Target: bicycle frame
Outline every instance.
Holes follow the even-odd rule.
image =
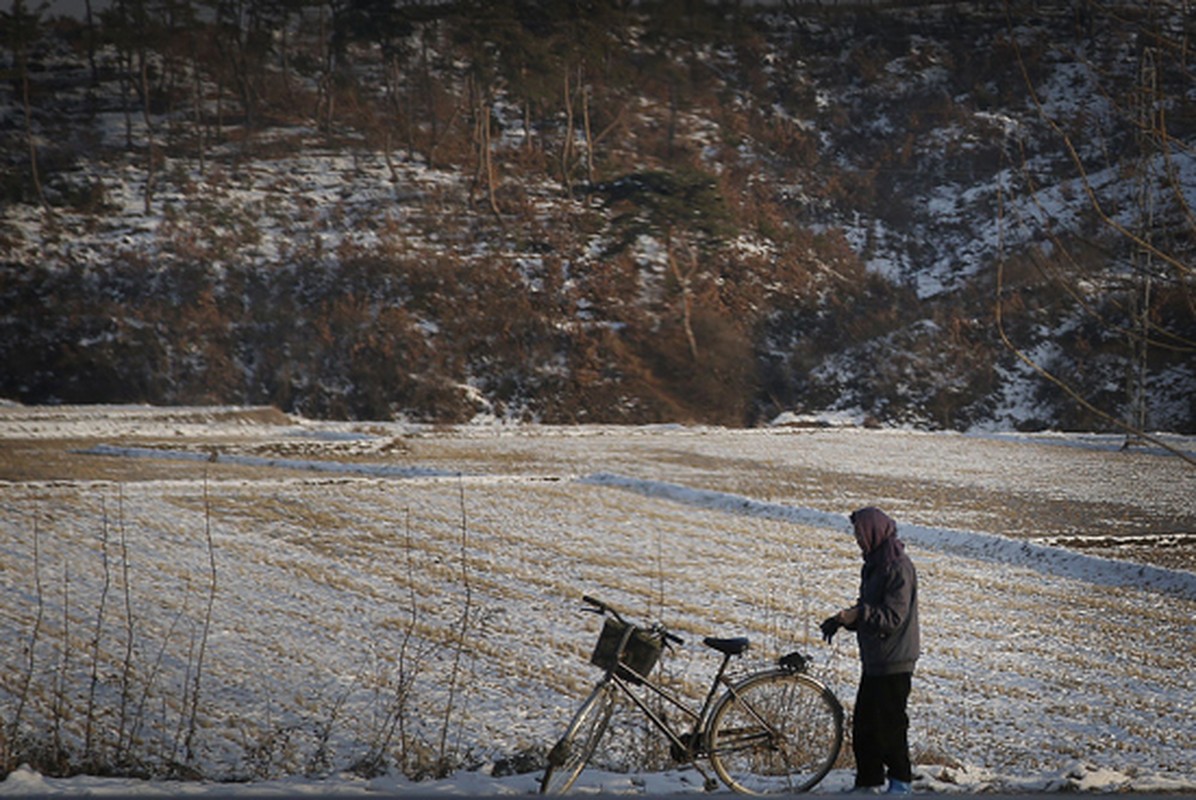
[[[734,682],[725,675],[732,656],[725,653],[699,710],[695,710],[689,701],[648,678],[637,673],[635,682],[679,711],[691,722],[692,728],[688,734],[679,731],[649,706],[646,699],[633,688],[633,682],[621,677],[615,668],[608,669],[601,682],[614,684],[669,741],[676,760],[690,762],[706,754],[706,733],[711,711],[720,688],[734,691]]]
[[[805,674],[809,659],[795,651],[779,659],[775,667],[728,675],[730,660],[748,650],[747,638],[721,639],[707,636],[703,643],[723,656],[700,705],[689,695],[648,678],[666,644],[684,642],[658,623],[646,628],[627,624],[613,607],[586,595],[583,599],[596,613],[612,615],[623,627],[605,624],[589,663],[602,667],[604,673],[563,734],[550,750],[540,792],[559,793],[567,790],[586,766],[606,728],[619,693],[667,739],[673,760],[696,768],[711,791],[722,782],[738,793],[759,794],[809,790],[830,771],[842,743],[843,707],[825,685]],[[698,760],[708,761],[719,779],[715,779]],[[669,720],[669,707],[682,715]]]
[[[612,682],[669,741],[674,760],[693,764],[698,758],[709,755],[707,741],[710,720],[720,688],[724,688],[738,700],[737,682],[727,677],[727,669],[732,658],[743,651],[729,651],[716,648],[723,656],[701,706],[697,711],[685,700],[644,675],[633,671],[620,664],[622,654],[627,647],[633,632],[633,626],[627,625],[621,638],[614,658],[598,685]],[[649,706],[644,697],[634,690],[635,685],[643,687],[683,714],[692,724],[688,734],[682,733]],[[596,606],[599,613],[612,615],[622,623],[627,623],[613,607],[587,596],[585,601]],[[748,710],[759,723],[771,729],[765,720],[749,705]],[[664,632],[664,637],[680,644],[681,640]],[[624,678],[622,671],[630,672],[633,677]],[[707,781],[713,780],[702,772]]]

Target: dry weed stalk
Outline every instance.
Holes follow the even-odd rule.
[[[154,663],[143,685],[141,696],[138,702],[130,737],[133,740],[138,740],[142,724],[146,720],[147,708],[152,688],[155,684],[163,663],[168,645],[180,620],[186,612],[186,606],[184,602],[184,607],[177,613],[160,646]],[[173,752],[168,756],[164,755],[169,748],[165,745],[166,717],[166,698],[162,697],[163,711],[161,718],[162,744],[159,749],[159,755],[163,757],[170,763],[174,762],[176,756]],[[191,663],[190,657],[187,663]]]
[[[40,574],[41,569],[40,558],[40,531],[38,514],[33,515],[33,575],[36,603],[36,613],[27,650],[26,668],[13,717],[7,738],[8,748],[19,748],[19,737],[23,713],[28,700],[36,663],[35,653],[40,637],[45,611],[45,603]],[[5,762],[4,767],[7,774],[15,764]],[[9,757],[18,755],[10,750]]]
[[[90,658],[82,723],[82,740],[78,763],[86,770],[123,774],[142,773],[156,760],[174,775],[180,774],[178,750],[184,750],[184,774],[195,775],[193,768],[204,655],[210,629],[217,583],[215,553],[205,475],[205,525],[209,570],[206,613],[200,632],[193,637],[187,657],[178,727],[172,739],[166,719],[169,698],[162,696],[161,745],[157,754],[139,751],[153,695],[177,629],[186,612],[186,603],[173,619],[148,672],[142,675],[138,663],[138,629],[132,583],[130,545],[125,517],[123,485],[117,485],[116,541],[124,608],[123,653],[116,684],[118,691],[116,709],[106,712],[99,698],[103,678],[101,668],[113,581],[111,522],[106,498],[101,498],[100,565],[102,578],[94,623],[86,649]],[[70,716],[68,682],[73,669],[71,610],[72,577],[69,565],[63,567],[61,643],[49,698],[49,738],[41,752],[30,752],[36,742],[24,741],[25,712],[33,690],[37,648],[43,630],[46,605],[41,577],[42,564],[40,523],[34,517],[34,579],[37,607],[17,708],[4,737],[9,746],[3,763],[9,767],[9,757],[41,760],[40,767],[59,774],[68,768],[70,746],[64,725]],[[110,727],[103,721],[110,713],[115,719]]]
[[[206,608],[196,657],[194,679],[191,691],[189,717],[187,731],[184,741],[184,762],[190,768],[195,760],[194,744],[198,720],[199,702],[204,662],[211,626],[215,598],[217,590],[217,569],[211,525],[211,508],[207,468],[203,475],[203,494],[205,539],[209,562],[209,581]]]
[[[69,565],[63,564],[61,652],[59,654],[59,663],[55,675],[51,706],[52,734],[50,757],[60,770],[66,766],[66,749],[63,737],[62,725],[66,707],[66,687],[71,668],[70,615],[70,576]]]
[[[409,596],[407,621],[403,628],[396,656],[397,662],[393,680],[382,681],[390,691],[389,697],[379,700],[383,706],[381,721],[375,730],[371,745],[365,756],[354,765],[353,772],[372,778],[385,770],[387,753],[398,738],[398,765],[405,773],[418,772],[416,752],[407,724],[409,707],[414,694],[414,688],[427,654],[426,649],[414,647],[414,637],[418,624],[418,603],[415,589],[416,581],[413,556],[414,549],[411,531],[410,508],[404,508],[404,536],[405,566]]]
[[[448,749],[448,739],[458,693],[462,687],[462,666],[473,610],[472,590],[468,560],[469,546],[468,525],[463,481],[459,480],[459,495],[461,518],[460,560],[463,603],[456,635],[453,641],[453,657],[450,671],[445,705],[437,750],[437,774],[442,777],[451,773],[453,767]]]
[[[130,580],[130,566],[127,535],[124,517],[124,503],[123,486],[118,484],[118,503],[117,522],[121,559],[122,588],[125,613],[125,647],[120,680],[120,698],[118,722],[116,733],[116,747],[115,756],[116,764],[122,766],[126,765],[128,756],[128,747],[132,742],[126,743],[126,734],[129,730],[128,718],[133,664],[135,629]]]
[[[101,530],[101,561],[102,579],[100,595],[97,607],[94,631],[91,643],[91,664],[88,694],[86,705],[83,756],[85,765],[93,765],[96,761],[96,754],[93,749],[93,741],[96,711],[96,697],[99,679],[100,646],[103,635],[105,613],[111,584],[111,573],[109,559],[109,526],[106,496],[101,495],[101,503],[102,525]]]

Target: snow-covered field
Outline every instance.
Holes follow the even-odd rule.
[[[1134,550],[1126,561],[1046,543],[1086,535],[1176,543],[1196,527],[1196,470],[1177,457],[1092,436],[986,436],[780,425],[764,429],[467,426],[434,430],[393,423],[316,423],[265,409],[0,406],[0,722],[10,748],[20,739],[142,765],[244,784],[189,783],[191,794],[411,791],[454,794],[520,794],[535,790],[542,756],[597,673],[587,662],[599,620],[578,612],[581,593],[598,595],[642,619],[662,619],[687,641],[661,668],[670,681],[697,685],[714,662],[697,642],[704,634],[752,636],[748,667],[795,648],[815,656],[815,670],[850,708],[857,669],[854,643],[842,636],[829,648],[817,639],[817,622],[853,597],[859,560],[844,514],[874,503],[895,516],[921,574],[925,650],[910,703],[920,791],[1196,790],[1196,574]],[[701,792],[701,780],[664,762],[634,731],[600,755],[605,768],[584,773],[578,792]],[[0,793],[178,793],[179,784],[94,777],[52,778],[22,767],[0,784]],[[846,757],[817,791],[838,792],[852,780]],[[415,783],[394,765],[401,758],[408,774],[443,766],[448,774]],[[371,761],[383,768],[371,779],[349,769]]]

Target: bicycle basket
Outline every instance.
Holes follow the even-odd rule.
[[[634,627],[619,660],[620,667],[618,674],[625,679],[635,680],[636,678],[648,675],[659,659],[663,646],[661,640],[647,631]],[[590,660],[591,663],[603,669],[609,669],[615,666],[615,660],[628,625],[617,620],[608,618],[604,622],[603,628]]]

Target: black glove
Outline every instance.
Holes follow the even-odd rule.
[[[843,625],[839,620],[837,615],[833,615],[822,622],[820,626],[823,638],[826,643],[831,643],[834,636]]]

